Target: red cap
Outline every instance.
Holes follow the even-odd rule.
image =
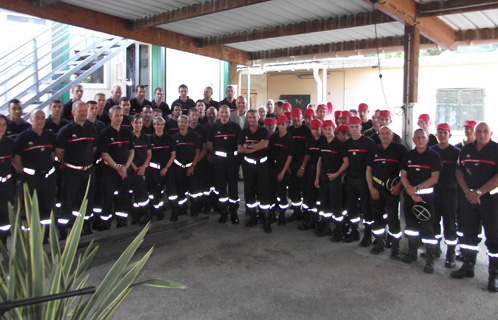
[[[334,117],[340,117],[342,112],[343,111],[337,110],[334,112]]]
[[[295,108],[291,110],[291,115],[294,116],[298,116],[302,115],[302,110],[299,108]]]
[[[264,124],[275,125],[277,123],[277,119],[272,117],[269,117],[265,119]]]
[[[285,102],[282,104],[282,108],[286,108],[291,110],[292,109],[292,105],[290,104],[291,103]]]
[[[465,127],[470,127],[474,128],[477,123],[476,121],[472,120],[466,120],[464,126]]]
[[[349,123],[350,124],[361,124],[362,122],[360,118],[355,116],[351,117],[350,116]]]
[[[282,115],[280,115],[279,117],[278,115],[277,122],[279,124],[287,123],[288,122],[288,118],[286,116]]]
[[[325,120],[324,122],[323,120],[322,127],[329,126],[336,128],[335,127],[335,126],[332,120]]]
[[[291,113],[292,112],[288,111],[284,113],[285,117],[287,117],[288,120],[292,119],[291,118]]]
[[[451,130],[450,126],[446,123],[442,123],[437,125],[437,130],[441,129],[450,132]]]
[[[343,124],[339,126],[336,130],[336,132],[342,131],[349,132],[349,126],[345,124]]]
[[[333,106],[331,102],[327,102],[326,106],[327,108],[327,112],[325,113],[330,114],[333,112]]]
[[[321,121],[317,119],[313,119],[312,121],[311,119],[310,128],[312,129],[316,129],[322,127],[322,123]]]
[[[389,117],[390,119],[391,115],[391,114],[389,110],[381,110],[379,113],[379,117]]]
[[[317,109],[318,110],[319,109],[323,109],[327,110],[327,106],[324,104],[318,104]]]
[[[314,117],[315,115],[315,113],[313,109],[306,109],[304,112],[304,117]]]
[[[360,103],[358,107],[358,111],[364,111],[368,110],[369,107],[368,106],[366,103]]]
[[[430,121],[430,116],[427,114],[420,114],[418,120],[419,121]]]
[[[350,111],[344,110],[346,111],[342,111],[340,117],[352,117],[353,115]]]

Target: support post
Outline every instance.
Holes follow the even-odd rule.
[[[403,81],[403,102],[405,113],[404,111],[403,132],[403,139],[410,148],[412,145],[412,138],[414,126],[413,125],[413,111],[414,105],[417,101],[418,97],[418,80],[419,58],[420,37],[420,33],[417,27],[413,27],[405,26],[404,64]]]

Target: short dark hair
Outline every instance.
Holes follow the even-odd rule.
[[[132,119],[132,123],[135,123],[137,119],[143,119],[143,116],[139,114],[135,114]]]
[[[16,99],[13,99],[9,101],[9,105],[13,103],[16,104],[21,104],[20,100]]]
[[[118,100],[118,104],[119,104],[124,101],[129,101],[131,100],[127,97],[122,97]]]
[[[86,103],[87,105],[92,104],[99,104],[94,100],[88,100]]]
[[[178,89],[185,88],[188,90],[188,86],[184,84],[181,84],[178,88]]]
[[[136,92],[140,87],[140,89],[144,89],[145,91],[146,87],[147,86],[140,84],[136,86],[135,91]]]

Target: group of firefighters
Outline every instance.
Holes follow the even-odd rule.
[[[425,273],[434,273],[434,259],[441,255],[440,242],[444,236],[446,251],[445,268],[456,268],[456,245],[460,249],[463,265],[450,276],[457,279],[474,276],[474,267],[483,229],[489,258],[489,291],[498,292],[498,144],[491,140],[492,131],[485,122],[465,121],[465,139],[457,146],[450,145],[451,129],[447,123],[438,123],[436,136],[429,133],[430,115],[420,114],[413,137],[414,149],[408,151],[403,140],[390,129],[391,115],[388,110],[376,110],[370,120],[368,104],[359,104],[356,117],[349,111],[336,111],[332,121],[332,104],[311,105],[306,109],[294,108],[287,102],[269,100],[264,108],[246,110],[246,98],[233,96],[233,88],[227,87],[227,97],[219,103],[211,99],[212,89],[207,86],[203,99],[195,102],[189,98],[187,85],[179,86],[180,97],[170,107],[161,101],[163,93],[159,87],[154,93],[155,101],[145,100],[145,86],[137,86],[135,99],[121,98],[121,88],[115,85],[108,100],[103,93],[86,102],[80,101],[84,90],[80,84],[72,88],[73,99],[64,105],[58,100],[51,101],[49,118],[41,109],[30,113],[30,124],[22,120],[22,102],[13,99],[8,106],[10,119],[0,114],[0,235],[4,243],[9,230],[8,203],[14,204],[16,192],[22,197],[17,180],[37,192],[42,224],[49,224],[51,211],[55,212],[61,240],[66,238],[68,230],[80,212],[80,205],[85,196],[88,201],[83,234],[110,229],[112,219],[121,227],[126,226],[130,215],[132,225],[165,218],[166,202],[170,207],[170,220],[175,221],[189,210],[191,217],[214,209],[220,213],[219,223],[239,224],[239,180],[243,180],[247,228],[262,223],[265,233],[272,233],[272,223],[282,225],[295,220],[300,220],[299,230],[313,229],[319,237],[329,236],[332,242],[358,242],[363,248],[372,245],[371,254],[379,254],[389,247],[391,258],[407,263],[417,261],[419,244],[425,244]],[[408,251],[401,255],[399,243],[402,237],[399,213],[400,202],[406,225],[404,233],[408,241]],[[359,227],[361,221],[364,227],[361,241]]]

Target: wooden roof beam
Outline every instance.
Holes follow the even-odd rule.
[[[62,0],[31,0],[32,3],[36,6],[40,8],[43,8],[51,5],[58,2],[62,2]]]
[[[52,4],[49,9],[39,8],[32,4],[30,0],[0,0],[0,8],[18,12],[68,24],[102,32],[161,46],[210,57],[240,64],[247,64],[249,60],[248,52],[224,46],[215,46],[207,48],[199,48],[196,44],[196,39],[188,36],[157,28],[152,28],[132,31],[127,28],[128,21],[124,19],[106,14],[100,13],[76,6],[61,2]]]
[[[241,42],[259,40],[286,36],[297,35],[315,32],[319,32],[343,29],[370,25],[397,21],[379,11],[375,11],[340,17],[302,22],[283,26],[278,26],[260,29],[259,30],[247,31],[230,34],[218,35],[197,40],[200,47],[216,45],[220,45]]]
[[[420,17],[429,17],[453,14],[457,14],[469,12],[487,10],[494,9],[498,9],[498,1],[494,0],[475,0],[471,1],[465,0],[454,0],[452,1],[438,1],[423,3],[418,4],[417,11],[417,15]]]
[[[178,9],[164,12],[154,15],[138,19],[131,22],[130,27],[131,30],[138,30],[187,19],[193,18],[201,16],[238,8],[269,1],[269,0],[209,0],[201,3],[183,7]]]
[[[456,32],[456,42],[460,45],[468,45],[484,43],[498,43],[498,28],[485,28],[487,29],[468,30],[464,30]]]
[[[408,26],[416,26],[420,31],[421,35],[436,43],[440,46],[449,49],[454,50],[456,49],[455,36],[455,31],[438,18],[436,17],[429,17],[421,18],[417,16],[417,3],[413,0],[386,0],[380,1],[374,0],[375,4],[374,3],[375,8],[385,13]],[[372,0],[363,0],[366,2],[371,4]]]

